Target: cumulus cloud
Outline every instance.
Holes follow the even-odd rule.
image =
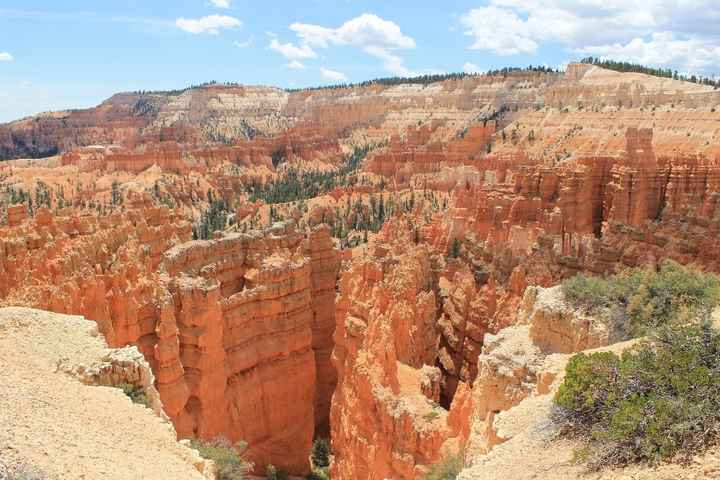
[[[346,46],[358,48],[367,54],[382,60],[385,69],[393,74],[406,76],[414,73],[404,65],[403,59],[394,51],[402,49],[410,49],[415,48],[416,44],[414,39],[402,33],[401,28],[395,23],[370,13],[365,13],[344,23],[340,27],[332,28],[314,24],[294,23],[289,27],[298,37],[298,44],[284,44],[284,46],[290,46],[294,49],[305,49],[314,53],[316,49],[323,49],[335,46]],[[271,43],[270,48],[281,51]]]
[[[230,0],[210,0],[210,3],[214,6],[218,8],[230,8],[231,5]]]
[[[720,45],[713,45],[696,38],[692,39],[679,39],[671,32],[654,33],[648,40],[641,38],[635,38],[624,44],[618,43],[607,45],[593,46],[576,49],[580,53],[601,57],[605,59],[631,61],[639,63],[663,66],[679,65],[686,71],[704,71],[716,67],[720,58]]]
[[[344,82],[348,80],[346,76],[342,73],[337,71],[328,69],[321,66],[320,71],[322,77],[333,82]]]
[[[297,60],[293,60],[287,64],[287,67],[291,69],[304,69],[306,68],[305,65]]]
[[[513,55],[523,53],[535,53],[539,45],[528,34],[525,23],[518,15],[511,11],[490,6],[471,10],[461,17],[460,21],[466,29],[466,35],[474,37],[474,43],[468,48],[490,50],[499,55]]]
[[[374,14],[365,13],[346,22],[338,28],[329,28],[316,25],[297,23],[293,23],[290,27],[304,42],[313,46],[325,48],[332,44],[337,45],[350,45],[362,47],[372,46],[385,49],[412,48],[416,46],[414,39],[403,34],[399,26],[391,21],[385,20]]]
[[[0,52],[0,62],[9,62],[14,60],[14,58],[10,53],[6,52]]]
[[[303,60],[317,58],[317,54],[307,44],[296,45],[292,43],[281,43],[274,37],[268,48],[281,54],[289,60]]]
[[[223,15],[211,15],[196,19],[188,19],[183,17],[176,19],[176,26],[181,29],[189,33],[195,34],[208,33],[214,35],[219,34],[220,29],[228,29],[242,27],[242,22],[238,19],[234,17]]]
[[[480,71],[479,67],[477,65],[470,62],[466,62],[463,66],[463,71],[470,74],[472,73],[476,73]]]
[[[716,48],[720,43],[720,31],[715,27],[720,19],[720,3],[715,0],[638,0],[634,2],[622,0],[490,0],[487,6],[472,9],[460,15],[459,20],[465,34],[473,39],[468,48],[487,50],[499,55],[536,54],[542,43],[560,44],[569,52],[588,53],[635,61],[664,65],[671,64],[687,68],[707,68],[712,65],[707,59],[713,55],[716,65],[718,60]],[[693,60],[692,48],[699,50],[700,60]],[[670,47],[652,54],[650,50],[665,45]]]

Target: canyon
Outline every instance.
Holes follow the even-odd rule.
[[[460,479],[495,478],[493,472],[512,471],[512,453],[527,447],[542,451],[542,442],[527,432],[546,415],[570,353],[594,349],[621,349],[603,323],[568,306],[557,283],[578,273],[603,276],[629,267],[656,266],[665,258],[720,274],[720,92],[709,86],[635,73],[621,73],[586,64],[570,64],[564,73],[532,69],[452,77],[432,83],[371,83],[349,87],[301,90],[212,84],[180,91],[121,93],[92,109],[49,113],[0,126],[0,306],[33,308],[92,320],[109,349],[135,348],[152,377],[142,387],[157,394],[154,409],[180,439],[221,437],[248,445],[242,453],[261,475],[270,464],[297,476],[311,473],[310,451],[315,438],[329,438],[332,449],[331,476],[335,479],[420,479],[437,461],[463,454],[466,468]],[[575,478],[571,468],[555,478]]]

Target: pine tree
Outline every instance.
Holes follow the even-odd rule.
[[[451,248],[450,257],[453,258],[458,258],[460,254],[461,243],[460,242],[458,238],[454,238]]]
[[[120,185],[118,181],[114,180],[111,187],[111,203],[116,206],[122,204],[122,194],[120,190]]]

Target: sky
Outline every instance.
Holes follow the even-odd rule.
[[[712,76],[720,71],[720,0],[206,0],[0,0],[0,123],[45,111],[91,107],[120,91],[175,89],[212,80],[293,88],[358,81],[381,77],[464,71],[479,72],[506,66],[544,65],[556,68],[589,55]]]

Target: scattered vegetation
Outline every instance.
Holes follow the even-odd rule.
[[[630,72],[641,73],[658,77],[667,78],[678,80],[686,81],[698,84],[712,86],[716,89],[720,88],[720,80],[701,76],[694,75],[688,76],[679,74],[677,70],[654,68],[635,63],[606,60],[592,57],[582,58],[580,62],[595,65],[603,68],[620,72]]]
[[[321,90],[326,89],[343,89],[361,87],[367,87],[375,85],[392,86],[403,84],[412,84],[427,85],[433,83],[450,80],[461,80],[468,77],[475,77],[484,75],[480,73],[452,72],[453,73],[433,74],[429,74],[411,77],[400,77],[400,76],[381,78],[365,81],[358,83],[345,83],[327,86],[320,86],[296,89],[285,89],[289,92]],[[515,67],[506,67],[502,69],[488,71],[485,75],[492,76],[507,76],[512,73],[521,72],[531,72],[552,73],[557,71],[545,66],[535,66],[531,65],[525,68]]]
[[[330,466],[330,448],[328,440],[323,438],[318,438],[313,441],[311,457],[312,461],[314,467],[324,468]]]
[[[137,403],[149,408],[150,404],[149,400],[145,391],[142,387],[127,383],[124,383],[117,386],[122,389],[124,394],[128,396],[134,403]]]
[[[225,438],[219,437],[209,441],[195,439],[191,440],[191,446],[198,451],[203,458],[211,460],[216,464],[216,480],[243,480],[252,469],[252,465],[241,458],[236,450],[244,450],[245,444],[240,442],[234,446]]]
[[[225,82],[221,83],[213,80],[213,81],[206,82],[198,84],[194,84],[182,89],[160,90],[140,90],[131,92],[138,95],[153,95],[176,96],[180,95],[190,90],[215,86],[240,86],[240,84],[235,82]]]
[[[329,480],[330,478],[328,474],[320,471],[316,470],[307,475],[306,475],[305,479],[308,480]]]
[[[6,186],[5,199],[8,205],[24,203],[27,207],[29,213],[32,214],[39,208],[44,207],[50,209],[54,206],[58,208],[63,208],[66,204],[64,197],[64,192],[60,189],[55,190],[55,198],[53,203],[53,196],[51,192],[51,188],[41,180],[36,180],[34,195],[25,191],[21,188],[16,188],[13,186]]]
[[[266,468],[266,480],[287,480],[288,478],[287,473],[280,469],[278,469],[272,465],[268,465]]]
[[[158,110],[157,106],[152,103],[145,98],[140,98],[133,104],[132,111],[132,116],[143,116],[156,113]]]
[[[659,327],[667,325],[682,325],[709,318],[713,309],[720,304],[720,283],[714,275],[702,273],[690,267],[680,265],[671,261],[665,261],[656,269],[640,269],[630,270],[605,278],[588,277],[580,274],[563,282],[562,287],[566,298],[577,307],[591,313],[601,313],[608,320],[612,333],[620,339],[632,338],[645,335]]]
[[[464,465],[463,459],[462,455],[455,455],[444,459],[440,462],[432,466],[428,472],[422,477],[422,480],[453,480],[457,478]]]
[[[423,419],[427,422],[431,422],[435,420],[440,416],[438,412],[433,410],[423,415]]]
[[[312,472],[306,478],[306,480],[329,480],[330,455],[331,455],[330,445],[327,439],[319,438],[313,441],[311,453]]]
[[[119,182],[117,180],[113,180],[111,187],[111,203],[116,206],[122,204],[123,196],[121,191]]]
[[[556,411],[555,416],[562,426],[562,434],[578,437],[586,445],[575,453],[576,460],[587,463],[591,469],[641,462],[655,463],[667,459],[685,460],[705,448],[716,443],[720,434],[720,418],[717,413],[720,409],[720,334],[706,323],[673,328],[668,326],[659,329],[653,342],[646,342],[637,348],[627,351],[620,357],[610,352],[574,355],[566,369],[566,376],[555,397]]]
[[[277,168],[279,165],[285,161],[285,154],[283,150],[279,149],[272,153],[271,158],[272,163],[273,167]]]
[[[202,213],[199,221],[193,225],[193,239],[210,239],[215,231],[224,230],[228,223],[229,217],[229,208],[227,202],[222,199],[215,199],[211,190],[208,190],[208,197],[209,207]]]
[[[53,156],[59,154],[59,147],[55,144],[45,145],[41,143],[46,140],[33,129],[32,134],[28,135],[19,132],[9,131],[10,142],[7,144],[0,144],[0,161],[16,158],[29,158],[33,159]]]
[[[374,85],[393,86],[403,84],[415,84],[426,85],[432,83],[448,80],[457,80],[476,75],[463,72],[457,72],[455,73],[437,74],[416,76],[412,77],[400,77],[400,76],[380,78],[356,83],[344,83],[326,86],[321,86],[293,89],[286,89],[287,92],[309,91],[329,89],[344,89],[360,87],[369,87]]]
[[[152,187],[151,194],[155,200],[169,208],[175,208],[175,202],[171,194],[161,191],[160,182],[156,180]]]
[[[451,245],[449,255],[447,255],[451,258],[458,258],[460,255],[461,247],[461,243],[459,239],[458,238],[454,238]]]
[[[352,184],[351,174],[358,169],[362,161],[369,152],[372,147],[366,146],[355,148],[352,154],[347,157],[343,166],[336,170],[326,172],[316,171],[308,171],[299,173],[293,168],[288,168],[280,178],[263,185],[254,184],[249,186],[248,191],[251,201],[262,200],[266,203],[271,204],[291,202],[313,198],[326,193],[338,186],[347,186]],[[273,166],[278,167],[284,160],[284,154],[279,151],[272,155]]]

